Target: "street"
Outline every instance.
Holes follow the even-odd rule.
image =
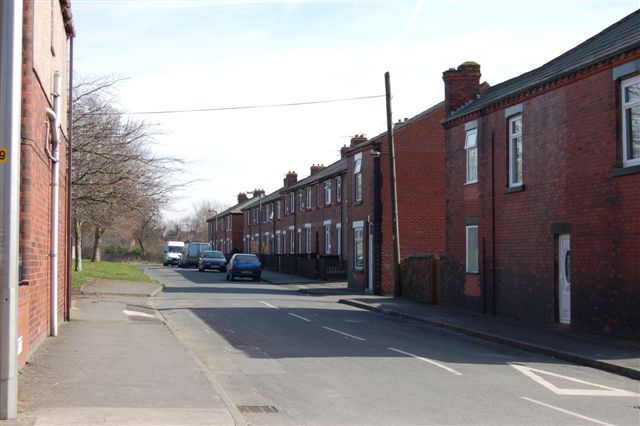
[[[235,419],[254,425],[347,424],[577,424],[640,425],[640,385],[636,381],[597,370],[570,364],[547,357],[504,347],[340,304],[337,296],[304,294],[294,285],[273,285],[240,280],[226,282],[223,273],[164,267],[149,267],[144,270],[165,285],[165,291],[153,299],[153,303],[172,332],[201,367],[216,390],[224,394],[225,403]]]

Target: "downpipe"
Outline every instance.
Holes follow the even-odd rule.
[[[50,266],[51,281],[50,296],[50,335],[55,337],[58,333],[58,229],[59,207],[59,155],[60,133],[61,101],[61,77],[60,73],[55,71],[54,78],[53,109],[47,108],[47,116],[50,123],[52,149],[48,154],[52,163],[51,180],[51,205]]]

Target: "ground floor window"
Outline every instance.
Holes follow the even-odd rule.
[[[354,268],[357,270],[364,270],[364,238],[363,227],[354,227]]]
[[[466,225],[466,273],[478,273],[478,225]]]
[[[331,224],[325,225],[325,254],[331,254],[331,225],[329,225]]]

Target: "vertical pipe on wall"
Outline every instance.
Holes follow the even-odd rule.
[[[52,147],[51,152],[52,169],[51,174],[51,210],[50,218],[51,222],[50,249],[50,273],[51,277],[50,300],[50,332],[51,336],[57,336],[58,326],[58,249],[59,189],[59,155],[60,133],[61,99],[61,74],[56,70],[54,77],[53,110],[47,108],[47,113],[51,126]]]
[[[2,291],[0,308],[0,420],[13,419],[17,417],[18,388],[17,357],[18,311],[17,307],[18,290],[19,207],[20,163],[21,90],[23,1],[19,0],[0,2],[0,215],[0,276]]]
[[[395,148],[393,130],[391,102],[390,73],[386,71],[385,76],[386,108],[387,114],[387,137],[389,146],[390,180],[391,202],[392,235],[393,253],[393,272],[394,296],[401,296],[400,265],[400,249],[399,234],[397,204],[397,193],[395,163]]]
[[[73,114],[73,36],[69,41],[69,67],[68,110],[67,147],[67,164],[66,223],[66,268],[67,278],[65,296],[65,320],[70,321],[71,298],[72,276],[72,249],[73,245],[72,234],[72,166]]]

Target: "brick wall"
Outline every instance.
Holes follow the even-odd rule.
[[[558,232],[569,232],[571,240],[571,326],[577,329],[634,338],[640,337],[640,262],[640,224],[637,213],[640,209],[640,173],[614,176],[614,170],[619,166],[618,153],[620,146],[619,83],[612,79],[612,67],[640,57],[639,51],[566,79],[534,95],[518,99],[480,116],[471,116],[452,124],[446,133],[447,250],[443,275],[443,302],[491,312],[494,308],[497,315],[549,323],[558,322]],[[522,104],[523,130],[524,191],[506,192],[508,184],[508,150],[505,108],[515,104]],[[464,120],[478,119],[478,137],[479,183],[465,186]],[[465,274],[465,221],[476,216],[479,222],[480,274]],[[554,224],[563,224],[564,231],[554,231]],[[494,235],[496,257],[492,258]]]
[[[399,238],[401,259],[420,253],[440,254],[444,252],[445,241],[444,158],[444,131],[441,122],[444,117],[444,106],[439,104],[409,120],[395,126],[394,132]],[[383,179],[381,196],[383,210],[382,217],[381,278],[382,294],[394,294],[392,274],[393,259],[389,159],[388,145],[386,141],[381,146],[382,154],[380,164]]]
[[[43,81],[52,77],[54,69],[45,69],[46,75],[37,75],[34,66],[34,3],[27,1],[24,5],[23,34],[22,122],[21,127],[22,143],[21,147],[20,220],[20,255],[22,262],[22,278],[19,294],[20,299],[18,312],[19,332],[23,340],[23,352],[19,357],[19,366],[23,364],[48,334],[50,325],[50,253],[51,163],[45,150],[50,144],[46,110],[51,104],[48,91],[41,85]],[[60,148],[58,250],[58,321],[63,322],[66,302],[66,286],[68,277],[66,268],[67,246],[66,218],[69,210],[66,204],[67,181],[66,168],[67,139],[64,128]],[[57,55],[66,55],[65,40],[60,39],[61,46],[56,46]],[[63,91],[62,114],[67,112],[67,94]],[[65,69],[61,69],[63,82],[67,80]],[[64,28],[57,28],[55,33],[64,32]],[[44,73],[41,65],[40,74]]]

